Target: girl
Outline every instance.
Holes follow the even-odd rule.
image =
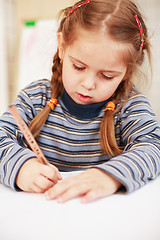
[[[37,160],[34,153],[29,149],[25,140],[8,110],[1,118],[0,125],[0,155],[0,170],[1,182],[15,189],[31,192],[45,192],[46,199],[56,199],[60,202],[64,202],[72,198],[80,196],[83,203],[113,194],[122,189],[127,192],[131,192],[143,186],[151,180],[156,178],[160,172],[160,127],[146,97],[137,90],[133,84],[133,78],[144,61],[144,55],[147,54],[150,63],[150,46],[146,27],[141,15],[134,3],[129,0],[91,0],[77,3],[73,6],[65,9],[61,12],[61,20],[57,35],[58,43],[58,50],[53,59],[52,76],[51,81],[45,79],[34,82],[20,92],[15,103],[21,115],[30,128],[39,145],[50,164],[44,165]],[[60,178],[58,170],[62,171],[85,170],[80,174],[57,183]],[[58,99],[57,107],[55,99]]]

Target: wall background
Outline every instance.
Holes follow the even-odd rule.
[[[3,14],[3,21],[0,21],[1,26],[0,37],[0,47],[5,51],[1,51],[0,56],[0,69],[3,69],[3,78],[0,74],[0,98],[3,95],[1,102],[3,102],[4,107],[15,99],[18,90],[17,81],[18,72],[19,66],[19,59],[20,41],[22,29],[22,25],[24,21],[30,20],[45,19],[51,19],[56,18],[57,14],[59,10],[75,2],[74,0],[60,0],[56,1],[52,0],[0,0],[0,14],[2,20],[2,12]],[[153,79],[152,86],[145,92],[147,95],[155,112],[160,120],[160,108],[158,103],[160,102],[159,86],[160,82],[160,68],[159,66],[160,58],[160,0],[138,0],[139,5],[146,19],[146,22],[148,26],[151,37],[152,50],[153,56]],[[0,110],[0,115],[2,112],[2,107]]]
[[[0,0],[0,114],[4,112],[7,107],[9,100],[9,90],[8,92],[9,86],[8,87],[9,81],[8,82],[9,77],[9,70],[11,61],[11,57],[13,52],[10,47],[9,41],[11,40],[9,39],[13,39],[11,35],[12,35],[12,28],[10,24],[12,15],[11,13],[7,19],[6,17],[6,9],[8,9],[8,14],[11,8],[9,6],[8,1]],[[10,54],[7,53],[10,51]]]
[[[58,13],[61,9],[66,7],[74,2],[73,0],[57,0],[59,1],[51,0],[13,0],[15,1],[16,15],[15,22],[16,20],[18,39],[17,38],[16,55],[16,64],[14,74],[14,90],[11,97],[11,100],[15,98],[17,90],[19,90],[19,86],[17,86],[18,80],[19,60],[20,54],[19,49],[20,51],[20,44],[22,29],[25,20],[26,21],[43,20],[48,19],[48,20],[57,18]],[[53,38],[53,41],[55,41],[55,38]],[[44,76],[40,77],[43,78],[43,77]]]

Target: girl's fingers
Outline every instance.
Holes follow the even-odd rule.
[[[51,181],[55,184],[59,181],[57,180],[61,180],[62,179],[60,174],[57,168],[52,165],[43,165],[42,168],[41,175],[42,175],[47,178],[47,179]]]
[[[81,196],[84,194],[86,194],[89,190],[87,184],[81,184],[79,185],[75,185],[68,189],[63,194],[58,197],[58,199],[57,199],[59,203],[62,203],[74,198]]]
[[[100,190],[96,191],[98,190],[92,190],[90,191],[84,195],[81,199],[81,202],[84,203],[88,203],[96,200],[106,196],[106,194],[103,194]]]
[[[45,193],[46,199],[48,200],[55,199],[60,196],[66,191],[70,189],[74,184],[75,181],[74,178],[70,178],[65,180],[64,180],[61,182],[57,184],[53,187],[51,188],[46,192]]]
[[[56,199],[59,201],[57,202],[65,202],[69,200],[70,199],[81,196],[86,193],[90,190],[90,184],[84,183],[85,182],[80,182],[78,178],[77,177],[73,177],[65,180],[57,184],[53,187],[47,191],[45,192],[45,196],[47,200]]]
[[[53,166],[56,172],[56,175],[58,180],[62,180],[62,177],[57,167],[56,167],[52,165],[51,166],[53,169]]]
[[[26,189],[25,192],[33,193],[34,192],[33,188],[30,187]]]
[[[57,199],[59,203],[62,203],[74,198],[82,196],[82,198],[81,202],[83,203],[87,203],[91,202],[95,200],[106,196],[106,193],[101,189],[94,188],[89,185],[90,184],[85,183],[79,184],[81,183],[77,183],[65,191],[64,192],[64,193],[60,195]]]
[[[35,183],[33,183],[32,186],[32,192],[37,193],[43,193],[44,191]]]
[[[41,175],[39,175],[39,176],[34,183],[34,186],[38,187],[40,190],[37,192],[41,191],[39,192],[44,192],[50,188],[53,187],[54,183],[54,182],[51,181],[47,178]]]
[[[59,171],[59,169],[57,174],[58,180],[62,180],[62,177]]]

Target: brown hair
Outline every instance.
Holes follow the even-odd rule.
[[[111,38],[123,44],[127,44],[128,48],[124,61],[127,67],[127,72],[124,81],[121,82],[116,91],[110,99],[117,105],[122,96],[126,101],[128,98],[133,85],[132,80],[132,76],[143,62],[144,58],[144,51],[147,51],[149,62],[151,62],[150,46],[146,27],[141,15],[136,5],[130,0],[91,0],[90,2],[75,10],[66,19],[66,16],[82,1],[80,1],[73,6],[65,9],[60,12],[61,21],[59,27],[58,32],[62,32],[63,38],[66,44],[71,44],[76,36],[77,30],[79,27],[89,31],[97,31],[102,30],[109,34]],[[106,111],[102,120],[100,130],[100,134],[102,149],[103,151],[111,156],[118,155],[122,150],[118,146],[115,137],[115,132],[113,118],[113,111]],[[62,72],[62,64],[59,57],[58,49],[53,59],[52,76],[51,82],[52,86],[52,98],[57,98],[63,93]],[[47,105],[31,122],[30,129],[34,136],[37,136],[47,118],[50,111],[50,109]],[[139,27],[135,19],[134,15],[137,15],[142,25],[144,36],[144,45],[142,49],[141,45],[141,39]]]

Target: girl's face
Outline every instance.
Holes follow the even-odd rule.
[[[59,52],[59,57],[63,60],[62,77],[63,84],[65,89],[69,95],[76,103],[85,105],[104,101],[111,97],[123,79],[126,73],[127,68],[122,59],[124,52],[124,47],[119,43],[111,39],[102,33],[98,34],[82,30],[78,30],[77,38],[69,45],[66,46],[61,33],[58,34]]]

